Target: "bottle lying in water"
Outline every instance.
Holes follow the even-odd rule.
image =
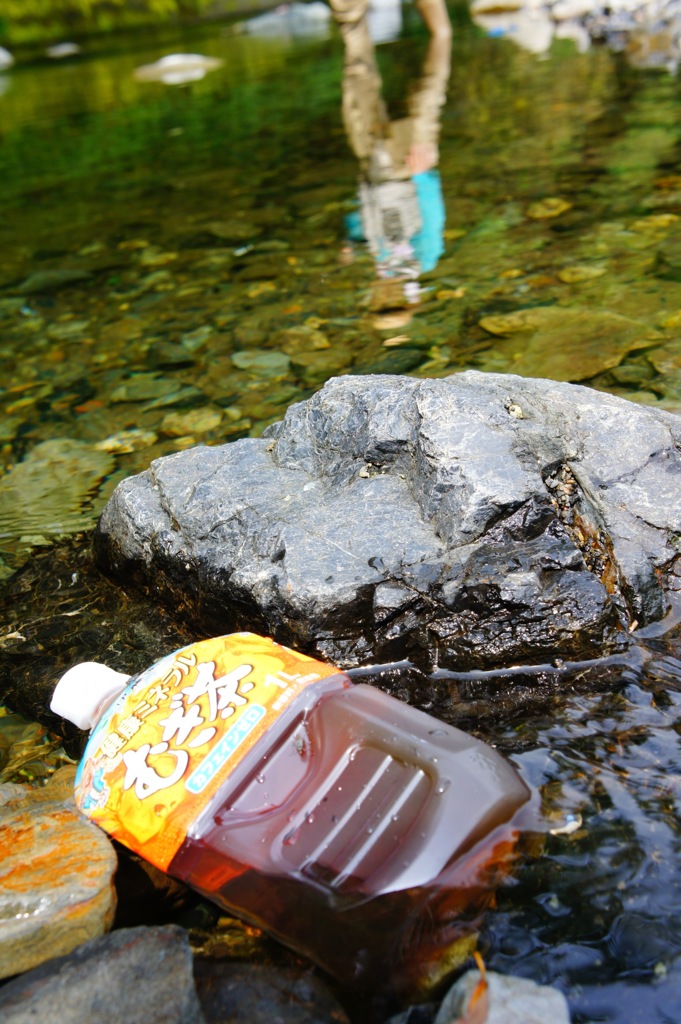
[[[339,670],[248,632],[201,641],[175,652],[132,679],[93,662],[74,666],[59,681],[50,706],[57,713],[92,732],[76,777],[76,799],[81,811],[122,843],[221,906],[264,929],[347,983],[392,988],[408,995],[441,973],[453,948],[471,934],[518,842],[517,813],[531,793],[514,769],[489,746],[365,684],[355,685]]]

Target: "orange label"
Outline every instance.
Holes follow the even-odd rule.
[[[190,828],[233,769],[304,687],[340,671],[336,668],[300,654],[255,634],[239,633],[200,642],[176,651],[135,678],[93,729],[76,777],[76,801],[81,811],[117,839],[161,868],[166,870]]]

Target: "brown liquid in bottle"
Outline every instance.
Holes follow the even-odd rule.
[[[269,931],[344,982],[413,994],[437,970],[455,941],[473,931],[490,898],[499,872],[505,869],[518,836],[513,817],[531,793],[511,766],[487,746],[367,685],[350,685],[340,673],[305,689],[282,715],[274,728],[239,765],[192,828],[168,870],[218,904]]]

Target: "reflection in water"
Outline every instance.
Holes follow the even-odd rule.
[[[375,260],[379,280],[393,279],[409,303],[418,301],[419,292],[418,275],[433,269],[444,250],[445,207],[437,164],[440,111],[444,103],[450,71],[451,29],[445,6],[433,0],[418,6],[432,34],[420,78],[408,99],[408,116],[391,121],[382,97],[382,86],[364,0],[333,0],[333,8],[344,42],[343,119],[348,138],[360,165],[359,210],[347,216],[346,227],[351,241],[366,241]]]
[[[279,38],[324,38],[327,34],[331,14],[327,5],[319,0],[311,0],[311,2],[301,3],[297,2],[282,4],[274,9],[250,18],[241,24],[241,31],[247,34],[264,37]]]
[[[203,79],[208,71],[214,70],[222,66],[222,60],[208,57],[198,54],[171,54],[161,58],[153,64],[148,64],[137,67],[135,71],[135,78],[139,81],[159,81],[164,84],[179,85]]]
[[[559,0],[546,3],[541,0],[519,0],[506,4],[493,0],[472,0],[470,11],[475,23],[493,36],[506,36],[521,48],[538,55],[547,53],[554,40],[571,40],[579,52],[586,52],[593,41],[606,43],[615,51],[624,51],[631,64],[637,67],[666,68],[671,72],[676,72],[681,58],[679,7],[674,3],[652,3],[647,0],[610,0],[604,3],[597,0]]]

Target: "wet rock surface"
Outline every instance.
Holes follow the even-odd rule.
[[[198,448],[153,462],[149,470],[120,484],[102,515],[96,536],[99,563],[117,578],[138,583],[210,632],[253,628],[347,666],[408,657],[419,667],[461,670],[535,661],[551,656],[592,656],[620,645],[632,626],[661,618],[667,608],[666,579],[678,555],[676,532],[681,511],[679,419],[570,384],[470,372],[439,380],[380,377],[334,379],[308,401],[295,406],[262,436],[214,448]]]
[[[84,944],[68,956],[57,958],[10,982],[0,990],[0,1015],[5,1024],[18,1024],[53,1019],[57,1007],[60,1024],[87,1024],[104,1020],[111,1024],[202,1024],[203,1020],[192,977],[192,956],[186,933],[176,925],[160,927],[124,929]]]
[[[453,1024],[476,1020],[473,1014],[476,1008],[480,1012],[482,999],[487,1009],[485,1016],[479,1015],[479,1019],[489,1024],[570,1024],[570,1016],[567,1003],[562,993],[557,990],[520,977],[508,977],[490,971],[485,975],[486,987],[483,995],[477,987],[481,983],[480,973],[471,969],[449,991],[436,1015],[434,1024]]]
[[[81,944],[106,932],[112,926],[116,902],[113,880],[117,857],[107,836],[78,813],[72,795],[74,769],[67,768],[56,774],[45,788],[33,789],[25,786],[6,784],[0,788],[0,978],[5,978],[33,968],[54,957],[70,952]],[[0,1016],[4,1020],[15,1019],[4,1014],[2,1007],[4,990],[0,988]]]

